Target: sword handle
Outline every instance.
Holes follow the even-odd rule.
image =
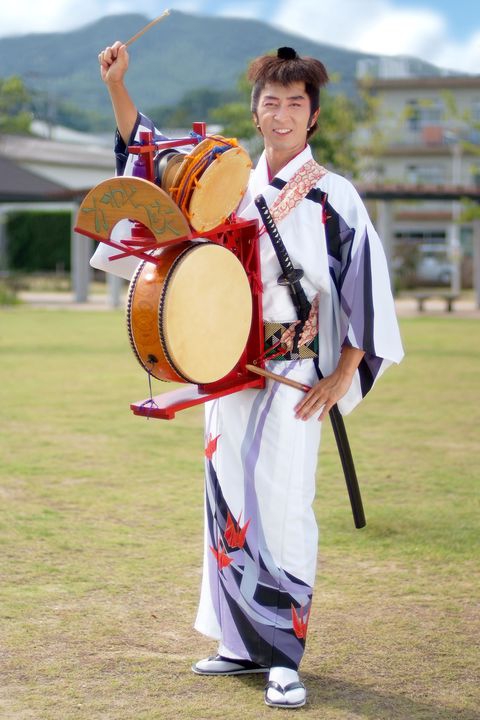
[[[281,268],[283,274],[278,280],[279,284],[289,286],[291,298],[297,313],[297,316],[303,324],[308,318],[311,307],[300,281],[303,274],[303,270],[295,268],[292,262],[268,207],[264,197],[260,194],[255,199],[255,204],[271,241]],[[301,332],[301,327],[297,330]]]
[[[289,277],[295,270],[275,223],[273,219],[263,195],[258,195],[255,199],[255,204],[268,234],[272,242],[283,273],[288,283]]]

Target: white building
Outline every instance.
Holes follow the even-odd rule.
[[[466,194],[480,187],[480,76],[443,76],[417,77],[409,74],[408,61],[402,64],[394,64],[393,68],[364,66],[359,67],[359,87],[370,99],[376,119],[368,124],[360,136],[363,155],[361,170],[363,182],[380,186],[417,188],[419,192],[429,188],[432,199],[406,202],[399,200],[395,203],[392,215],[395,244],[410,243],[428,251],[429,247],[437,251],[442,244],[446,248],[449,261],[455,266],[461,250],[464,258],[462,265],[463,281],[471,282],[472,224],[461,220],[462,207],[459,202],[449,202],[434,200],[435,190],[458,189],[458,195]],[[443,267],[443,280],[447,276]],[[389,71],[394,77],[386,77]]]
[[[75,298],[79,301],[87,301],[90,275],[89,260],[93,249],[91,241],[73,232],[73,227],[80,201],[92,187],[114,175],[115,165],[112,143],[81,133],[77,133],[60,128],[49,128],[44,137],[16,135],[0,135],[0,157],[5,175],[2,179],[2,192],[0,198],[0,266],[7,241],[5,234],[5,221],[8,213],[21,209],[27,210],[41,206],[69,211],[72,219],[72,281]],[[37,131],[42,131],[42,127],[36,127]]]
[[[100,182],[114,175],[115,167],[112,145],[113,138],[109,145],[97,138],[79,133],[73,133],[73,139],[54,139],[62,136],[59,128],[55,130],[52,138],[16,135],[0,135],[0,154],[8,158],[24,169],[61,185],[68,189],[78,191],[87,191]]]

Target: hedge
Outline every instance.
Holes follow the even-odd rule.
[[[66,211],[21,211],[9,214],[6,226],[7,242],[6,255],[9,270],[14,271],[33,272],[54,271],[60,268],[69,271],[70,265],[71,214]]]

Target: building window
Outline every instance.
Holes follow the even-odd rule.
[[[420,129],[420,110],[417,99],[407,101],[406,113],[407,123],[408,129],[412,131],[416,131]]]
[[[385,179],[385,166],[378,164],[370,164],[365,167],[362,173],[362,176],[365,182],[369,183],[373,183],[380,182]]]
[[[421,122],[423,127],[433,125],[441,125],[443,113],[443,104],[440,100],[436,99],[423,104],[421,108]]]
[[[419,131],[426,127],[437,126],[441,126],[444,110],[442,101],[438,99],[426,100],[411,99],[406,102],[406,116],[408,129],[412,131]]]
[[[441,244],[446,242],[446,231],[442,229],[426,229],[424,230],[419,229],[415,230],[397,231],[394,236],[396,240],[406,242],[413,242],[417,243],[421,242],[426,243],[432,243]]]
[[[407,182],[411,184],[441,184],[444,180],[442,172],[442,168],[438,165],[408,165],[406,168]]]

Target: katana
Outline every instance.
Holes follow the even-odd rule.
[[[301,282],[303,275],[303,270],[294,267],[289,255],[263,196],[259,195],[255,199],[255,204],[260,215],[266,231],[270,238],[283,274],[278,279],[278,284],[287,285],[300,322],[296,328],[294,347],[295,351],[301,330],[309,316],[311,305],[307,298]],[[356,472],[344,421],[336,403],[329,411],[329,415],[343,469],[353,515],[355,527],[359,529],[365,526],[366,522],[361,495]],[[317,360],[315,366],[319,379],[324,379]]]
[[[303,270],[299,268],[294,268],[293,264],[284,244],[263,196],[259,195],[255,200],[255,204],[259,212],[267,232],[270,238],[282,271],[277,281],[281,285],[288,286],[290,291],[290,295],[300,322],[295,329],[295,334],[293,344],[293,351],[297,352],[299,338],[304,324],[307,320],[312,306],[308,300],[301,284],[301,279],[304,274]]]

